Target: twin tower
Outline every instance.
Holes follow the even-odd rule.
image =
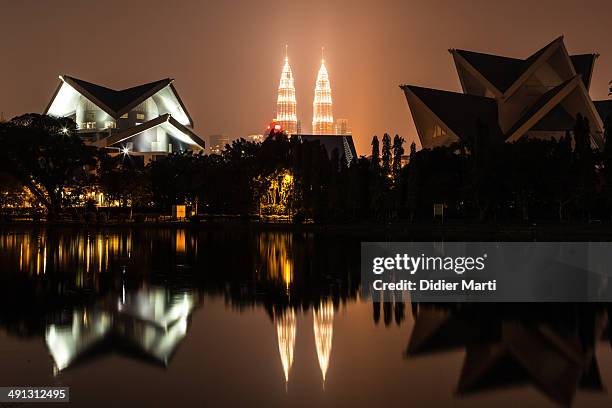
[[[324,59],[322,58],[316,81],[313,105],[312,133],[318,135],[330,135],[335,133],[332,106],[331,88],[329,78]],[[277,113],[275,122],[280,124],[289,134],[295,134],[299,133],[298,126],[294,80],[286,49],[285,57],[285,61],[281,76],[278,92],[277,103]]]

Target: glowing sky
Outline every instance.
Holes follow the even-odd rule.
[[[57,85],[57,75],[66,74],[114,88],[123,88],[167,77],[176,78],[175,85],[195,121],[195,131],[205,138],[213,133],[224,133],[232,138],[262,132],[274,113],[279,76],[283,65],[284,45],[288,44],[297,93],[298,116],[305,130],[310,129],[314,84],[320,63],[320,47],[325,46],[325,56],[333,93],[335,118],[349,118],[359,154],[368,154],[372,134],[399,133],[411,142],[416,136],[407,104],[398,85],[404,83],[459,91],[460,87],[448,48],[460,48],[524,58],[559,35],[564,35],[569,54],[597,52],[601,54],[596,64],[591,89],[593,99],[607,98],[607,85],[612,76],[612,2],[603,0],[583,1],[517,0],[510,2],[491,0],[366,1],[362,0],[307,1],[235,0],[129,0],[90,1],[70,0],[0,0],[0,109],[6,118],[27,112],[42,112]]]

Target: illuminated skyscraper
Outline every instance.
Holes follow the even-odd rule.
[[[289,64],[287,52],[287,46],[286,48],[285,61],[281,76],[278,90],[277,105],[277,112],[275,122],[279,123],[288,134],[297,134],[297,121],[296,100],[294,80],[291,68]]]
[[[312,132],[316,135],[329,135],[334,134],[334,122],[332,110],[332,105],[331,88],[328,73],[325,64],[324,58],[322,58],[321,63],[316,82],[313,106],[313,111]]]

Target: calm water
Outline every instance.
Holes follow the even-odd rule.
[[[509,406],[611,406],[612,398],[606,389],[612,388],[612,353],[607,305],[470,305],[438,307],[397,302],[375,304],[359,298],[359,236],[274,232],[211,232],[169,229],[52,230],[4,228],[0,236],[0,385],[70,386],[72,406],[170,406],[174,405],[219,406],[259,405],[264,406]]]

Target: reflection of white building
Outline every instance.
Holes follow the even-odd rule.
[[[405,93],[422,146],[426,148],[449,145],[460,141],[464,142],[480,128],[486,128],[489,137],[512,142],[524,137],[547,138],[564,136],[566,131],[572,130],[578,113],[589,120],[593,145],[603,148],[603,120],[612,110],[610,101],[592,101],[588,91],[597,54],[569,55],[565,47],[562,36],[552,42],[525,59],[520,59],[455,49],[450,49],[464,93],[458,93],[407,85],[401,87]]]
[[[332,300],[327,300],[325,301],[321,301],[318,309],[313,309],[313,323],[315,342],[318,360],[324,385],[331,355],[333,335],[333,328],[334,312]]]
[[[84,358],[91,352],[107,349],[123,349],[131,353],[135,352],[156,362],[166,366],[175,349],[187,333],[188,318],[194,306],[193,294],[187,293],[173,294],[162,288],[146,288],[132,293],[128,292],[117,301],[110,304],[99,304],[90,309],[73,310],[72,321],[66,324],[50,324],[46,330],[45,340],[56,366],[57,370],[61,371],[73,364],[80,358]]]
[[[193,122],[173,85],[173,79],[165,79],[118,91],[65,75],[62,75],[57,89],[44,113],[58,117],[71,117],[77,124],[79,133],[86,142],[101,148],[114,149],[135,155],[142,155],[148,158],[186,150],[200,150],[204,148],[204,141],[192,130]]]
[[[283,311],[277,319],[275,316],[275,321],[279,352],[284,373],[285,379],[285,383],[288,383],[289,375],[293,363],[296,335],[296,314],[294,309],[290,308]]]

